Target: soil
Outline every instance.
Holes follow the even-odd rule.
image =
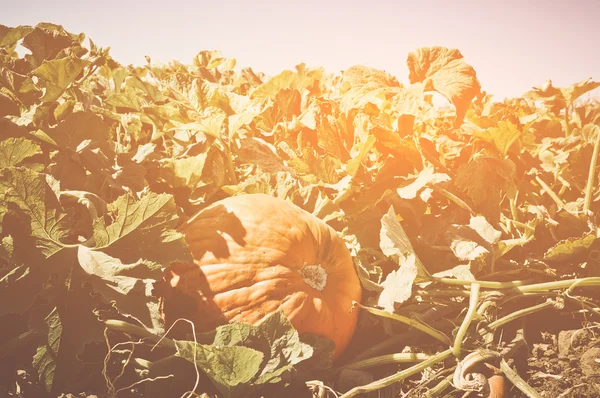
[[[556,398],[571,398],[600,397],[600,328],[594,327],[582,327],[582,322],[556,316],[546,318],[532,318],[527,321],[529,328],[527,339],[528,344],[511,363],[521,377],[543,397]],[[526,397],[517,389],[509,383],[510,387],[508,397],[514,398]]]

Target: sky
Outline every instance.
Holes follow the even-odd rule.
[[[408,85],[407,54],[420,47],[439,46],[459,49],[468,64],[472,65],[483,88],[497,100],[518,96],[551,78],[555,86],[567,86],[587,78],[600,79],[600,0],[422,0],[320,0],[287,1],[263,0],[108,0],[100,1],[78,0],[23,0],[10,2],[2,0],[0,23],[11,27],[48,22],[59,24],[72,33],[84,33],[99,46],[110,47],[112,57],[122,64],[144,64],[146,54],[155,62],[179,61],[188,64],[200,50],[220,50],[225,57],[236,58],[238,67],[248,67],[272,76],[303,62],[310,67],[322,66],[329,72],[337,73],[359,63],[384,70],[397,77],[400,82]],[[598,97],[600,92],[597,88],[592,95]]]

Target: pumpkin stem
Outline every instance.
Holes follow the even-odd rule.
[[[322,292],[325,289],[327,280],[327,273],[323,267],[319,264],[315,265],[306,265],[306,263],[300,271],[300,272],[306,284]]]

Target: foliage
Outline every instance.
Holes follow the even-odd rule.
[[[382,307],[388,314],[399,315],[418,303],[435,307],[446,300],[435,293],[448,287],[458,298],[472,281],[510,282],[514,279],[545,282],[599,275],[597,211],[600,207],[596,162],[600,140],[600,104],[577,99],[600,84],[589,79],[566,88],[556,88],[549,82],[518,98],[495,103],[481,88],[475,72],[458,50],[439,47],[421,48],[407,56],[410,84],[404,85],[385,72],[358,65],[336,76],[302,64],[270,78],[249,68],[235,70],[235,60],[223,57],[218,51],[201,51],[188,66],[174,61],[166,65],[123,66],[107,50],[50,22],[34,26],[0,27],[0,312],[29,318],[29,333],[36,335],[37,351],[31,360],[45,390],[55,392],[89,388],[80,384],[85,357],[95,342],[104,340],[102,319],[120,319],[159,336],[165,332],[153,291],[164,267],[191,257],[177,226],[200,209],[226,196],[259,192],[289,200],[329,223],[342,234],[352,251],[367,296],[362,304]],[[285,318],[269,318],[269,334],[258,325],[219,329],[213,343],[176,342],[176,354],[199,365],[225,396],[241,396],[250,391],[239,388],[282,381],[281,374],[313,355],[314,346],[301,342]],[[449,106],[433,106],[432,91],[446,97]],[[25,332],[16,327],[3,336],[7,342]],[[393,333],[394,327],[382,320],[380,333]],[[455,317],[464,316],[464,302]],[[273,349],[288,353],[282,359]]]

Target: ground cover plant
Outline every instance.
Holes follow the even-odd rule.
[[[600,149],[600,103],[581,98],[600,84],[590,78],[562,88],[547,81],[518,98],[495,103],[481,87],[473,68],[456,48],[419,48],[407,55],[408,84],[383,71],[360,65],[336,74],[302,64],[270,78],[250,68],[235,69],[235,60],[215,51],[202,51],[189,63],[122,65],[92,41],[48,22],[36,26],[0,27],[0,375],[0,396],[41,397],[53,396],[160,397],[402,396],[433,397],[487,396],[505,389],[505,397],[600,397],[600,349],[598,331],[600,308],[600,254],[598,153]],[[347,349],[332,362],[333,342],[319,336],[299,333],[280,311],[254,325],[234,323],[178,339],[170,337],[160,314],[165,269],[174,263],[190,261],[190,250],[179,227],[194,214],[225,197],[259,192],[291,202],[334,227],[350,250],[364,293],[352,310],[359,313],[357,329]],[[447,99],[445,107],[435,104],[434,96]]]

